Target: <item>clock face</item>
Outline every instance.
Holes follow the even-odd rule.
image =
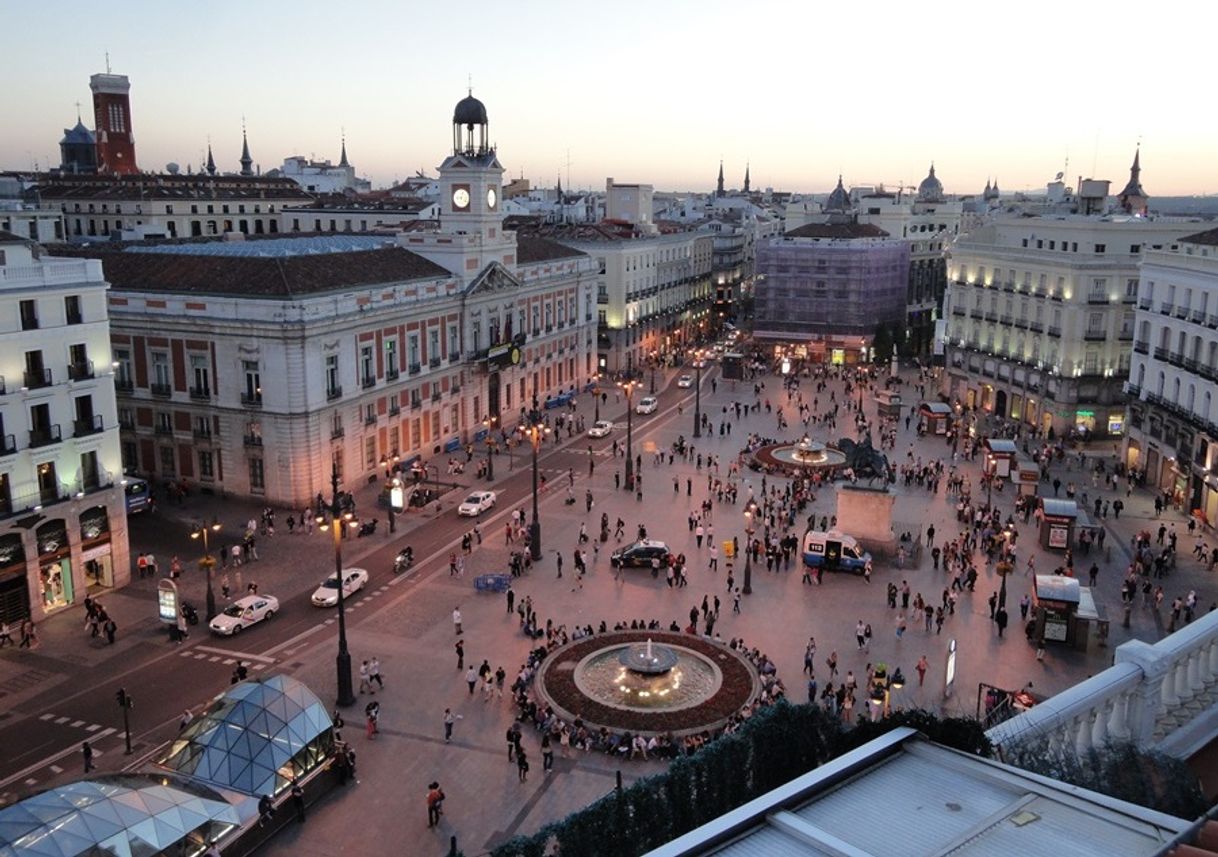
[[[519,365],[521,358],[521,353],[518,347],[513,347],[510,352],[510,360],[513,365]]]
[[[495,188],[489,188],[487,192],[487,203],[489,208],[494,209],[497,202],[497,192]]]
[[[454,190],[452,196],[453,207],[457,209],[464,209],[468,207],[470,202],[470,195],[468,190],[462,187]]]

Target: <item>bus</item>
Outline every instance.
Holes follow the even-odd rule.
[[[135,477],[126,477],[125,482],[126,506],[128,515],[147,510],[152,505],[151,486],[143,479]]]

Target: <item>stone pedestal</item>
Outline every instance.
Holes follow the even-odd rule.
[[[876,557],[889,557],[897,555],[898,542],[892,528],[892,518],[895,495],[886,489],[873,489],[857,485],[839,486],[837,493],[837,529],[843,533],[852,536]]]

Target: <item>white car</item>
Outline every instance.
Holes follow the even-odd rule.
[[[656,411],[658,407],[658,401],[656,397],[652,396],[647,396],[640,400],[635,410],[639,414],[650,414]]]
[[[587,432],[588,437],[602,438],[610,434],[612,430],[613,426],[612,422],[602,420],[594,423],[592,427]]]
[[[332,607],[337,605],[338,597],[338,580],[336,574],[325,579],[311,597],[311,603],[318,607]],[[364,568],[349,568],[343,570],[343,595],[345,599],[364,588],[368,582],[369,574]]]
[[[678,378],[677,386],[680,388],[689,388],[693,386],[693,378],[689,375],[683,375]]]
[[[495,491],[484,491],[471,493],[458,507],[458,514],[462,516],[475,517],[494,506],[497,498]]]
[[[213,618],[208,628],[214,633],[226,636],[230,636],[240,633],[243,628],[272,617],[279,609],[278,599],[268,595],[249,595],[234,602]]]

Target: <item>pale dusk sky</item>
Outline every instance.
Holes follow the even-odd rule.
[[[932,159],[948,193],[976,193],[995,175],[1004,191],[1041,188],[1057,171],[1125,182],[1136,143],[1142,142],[1143,183],[1151,196],[1218,192],[1218,114],[1203,95],[1213,73],[1209,3],[1150,4],[1081,2],[963,3],[679,2],[398,2],[216,2],[193,4],[117,0],[104,6],[69,0],[59,5],[4,3],[0,10],[5,127],[0,134],[0,170],[58,164],[62,130],[75,124],[78,100],[87,126],[93,127],[88,77],[104,70],[107,50],[114,73],[129,75],[138,163],[143,170],[162,170],[170,160],[197,169],[209,137],[220,170],[237,171],[244,115],[253,159],[265,172],[293,153],[338,161],[341,129],[346,128],[349,159],[378,187],[438,165],[451,145],[451,107],[465,94],[467,77],[489,110],[491,135],[509,172],[549,187],[559,173],[577,187],[604,187],[605,177],[651,183],[659,190],[709,190],[723,158],[728,187],[740,186],[747,161],[755,188],[827,192],[841,171],[847,184],[918,184]]]

